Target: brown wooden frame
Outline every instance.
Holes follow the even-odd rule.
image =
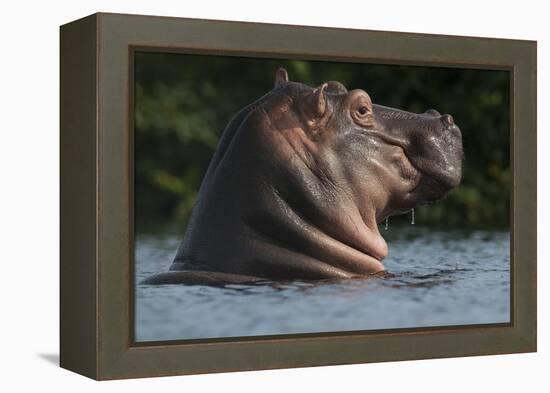
[[[107,379],[372,362],[525,352],[536,350],[536,42],[525,41],[234,22],[98,13],[61,27],[61,262],[60,362],[63,367],[96,379]],[[135,49],[145,50],[253,56],[257,57],[315,59],[391,64],[422,65],[509,70],[511,78],[511,161],[513,177],[511,205],[511,323],[505,324],[273,336],[136,344],[133,339],[133,146],[132,58]]]

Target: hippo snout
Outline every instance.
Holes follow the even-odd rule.
[[[429,203],[441,199],[451,190],[459,185],[462,175],[462,164],[463,156],[461,131],[454,118],[451,114],[442,114],[435,109],[429,109],[423,113],[418,114],[379,105],[374,105],[374,113],[376,120],[378,135],[387,142],[402,147],[411,163],[419,173],[419,181],[415,188],[419,203]]]
[[[429,187],[424,187],[426,190],[426,197],[424,202],[432,202],[442,198],[450,191],[455,188],[460,184],[462,177],[462,167],[463,157],[462,136],[460,128],[456,123],[452,115],[447,114],[435,116],[441,126],[427,126],[428,134],[423,138],[419,138],[419,156],[415,159],[419,162],[419,166],[425,177],[424,182],[429,184]]]

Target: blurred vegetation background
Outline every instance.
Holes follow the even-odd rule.
[[[167,225],[185,228],[202,179],[222,131],[233,115],[246,105],[272,89],[276,69],[281,66],[287,69],[291,80],[317,86],[328,80],[340,81],[349,89],[361,88],[367,91],[375,103],[414,112],[422,112],[430,108],[452,114],[462,131],[465,156],[463,183],[438,205],[418,207],[415,211],[417,225],[457,228],[507,228],[509,224],[509,200],[511,184],[509,132],[509,73],[504,71],[289,60],[139,52],[135,58],[135,207],[136,230]],[[403,223],[411,219],[391,217],[391,225]]]

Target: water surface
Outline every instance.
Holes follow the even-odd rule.
[[[229,285],[225,287],[174,285],[136,285],[135,336],[137,341],[181,340],[187,339],[346,331],[509,322],[510,302],[509,232],[479,231],[442,231],[412,226],[382,230],[389,246],[390,254],[383,264],[395,277],[364,280],[349,280],[319,285],[301,282],[267,285]],[[137,234],[136,239],[136,279],[138,283],[149,275],[168,270],[181,239],[181,234],[166,232],[162,234]]]

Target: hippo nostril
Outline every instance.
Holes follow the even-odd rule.
[[[448,126],[452,126],[455,124],[452,116],[448,114],[446,114],[440,117],[444,124],[445,124]]]

